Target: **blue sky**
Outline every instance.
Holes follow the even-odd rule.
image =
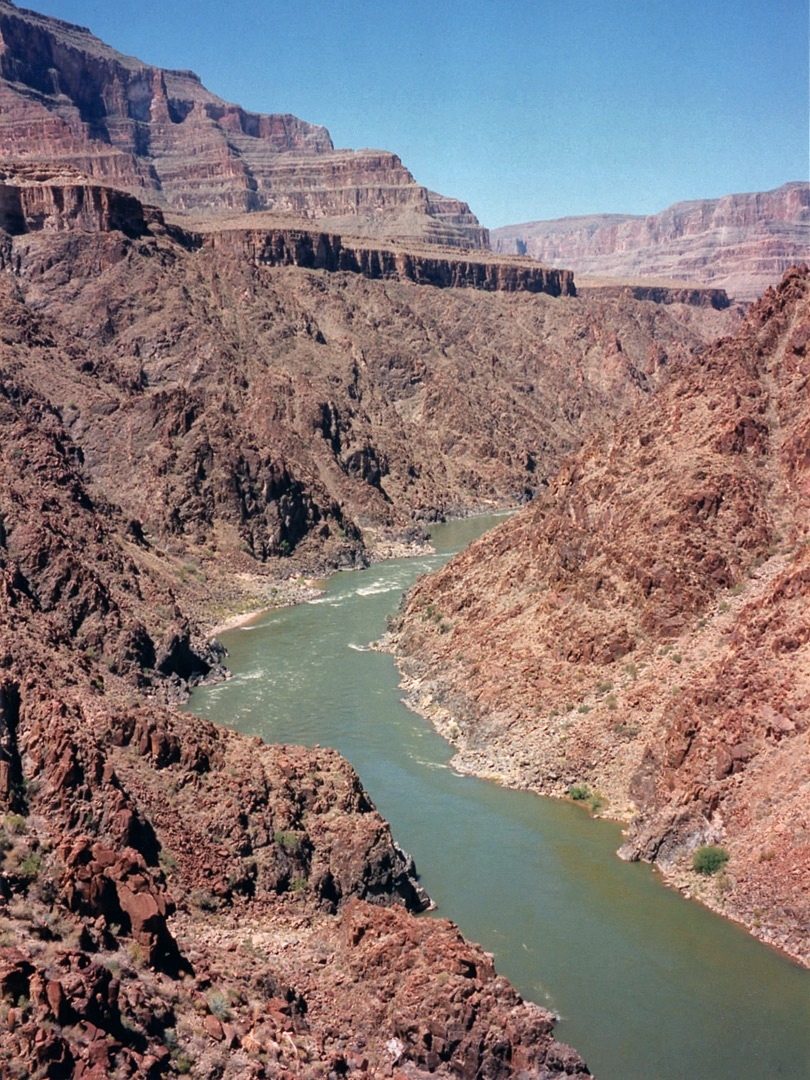
[[[229,0],[228,4],[165,0],[21,0],[36,10],[87,26],[115,48],[158,66],[195,69],[209,90],[258,112],[290,112],[329,129],[336,146],[385,148],[397,152],[421,184],[467,201],[485,226],[597,212],[654,213],[677,201],[773,188],[808,174],[808,6],[806,0],[632,0],[376,0]]]

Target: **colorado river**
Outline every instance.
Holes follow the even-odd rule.
[[[256,623],[224,635],[233,679],[194,692],[189,709],[269,742],[333,745],[352,763],[399,843],[414,856],[423,884],[443,914],[495,955],[496,966],[523,994],[560,1014],[556,1037],[575,1045],[599,1080],[799,1080],[810,1077],[810,973],[755,941],[746,932],[664,887],[649,866],[623,863],[614,855],[622,839],[616,824],[591,820],[581,808],[456,774],[448,765],[453,751],[425,722],[402,706],[393,658],[367,649],[368,643],[384,633],[386,617],[418,574],[431,570],[495,521],[480,517],[435,528],[437,555],[383,563],[367,571],[336,574],[316,601],[269,614]]]

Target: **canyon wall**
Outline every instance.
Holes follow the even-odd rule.
[[[754,300],[770,285],[775,285],[791,265],[805,261],[810,247],[810,185],[796,181],[769,192],[729,195],[719,199],[678,203],[655,215],[645,217],[613,214],[593,215],[507,226],[491,232],[493,251],[531,256],[546,264],[570,266],[577,274],[607,275],[633,279],[681,279],[723,289],[736,300]]]
[[[52,345],[46,354],[23,349],[16,361],[49,395],[82,452],[89,477],[147,531],[193,549],[206,561],[217,562],[212,545],[247,563],[295,555],[309,564],[351,565],[421,521],[464,510],[525,500],[587,432],[648,397],[675,359],[693,354],[737,317],[734,310],[606,296],[576,297],[570,274],[492,257],[478,261],[348,243],[334,234],[287,229],[210,228],[196,233],[165,222],[160,211],[142,207],[133,197],[93,185],[46,183],[31,175],[0,187],[7,228],[0,250],[5,285],[46,324]]]
[[[212,231],[204,241],[214,249],[255,265],[296,266],[308,269],[356,273],[373,280],[394,280],[445,288],[469,288],[486,291],[533,293],[543,293],[553,296],[576,296],[574,277],[570,271],[534,266],[530,263],[482,257],[475,260],[463,259],[449,255],[438,256],[345,243],[340,236],[303,230],[275,229],[268,231],[245,228]]]
[[[0,0],[0,125],[5,162],[48,162],[77,169],[99,183],[123,188],[178,211],[210,212],[271,210],[299,218],[325,220],[342,229],[346,219],[371,235],[419,237],[425,242],[472,248],[487,248],[488,236],[465,203],[432,193],[417,183],[395,154],[376,150],[335,150],[327,130],[289,115],[261,115],[226,102],[206,90],[193,72],[158,69],[116,52],[85,29],[17,7],[8,0]]]
[[[414,703],[458,746],[457,766],[511,784],[561,796],[572,792],[595,808],[631,822],[624,855],[656,862],[669,879],[807,964],[810,959],[810,838],[806,826],[808,759],[807,681],[810,670],[809,620],[810,424],[807,390],[810,373],[810,270],[793,270],[752,308],[739,335],[718,341],[695,358],[680,361],[649,401],[586,441],[523,511],[415,587],[398,619],[394,637]],[[692,870],[692,852],[709,843],[724,845],[730,856],[720,884]]]
[[[339,1075],[389,1077],[394,1066],[438,1076],[526,1076],[539,1080],[588,1072],[578,1054],[553,1039],[551,1014],[522,1000],[494,971],[491,960],[445,920],[415,920],[427,899],[415,881],[413,862],[398,848],[350,766],[334,750],[273,747],[159,705],[153,692],[171,681],[210,673],[223,653],[198,647],[178,604],[178,559],[148,541],[115,505],[88,488],[80,451],[53,406],[17,362],[25,351],[45,358],[54,343],[44,323],[22,304],[4,273],[0,302],[0,759],[0,1073],[93,1080],[114,1076],[149,1080],[191,1072],[202,1080]]]

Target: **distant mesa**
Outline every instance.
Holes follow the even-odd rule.
[[[677,279],[723,289],[735,300],[752,300],[777,283],[789,266],[806,261],[810,250],[810,184],[793,181],[769,192],[728,195],[720,199],[680,202],[653,216],[601,214],[506,226],[491,232],[492,247],[496,253],[529,256],[546,264],[569,266],[576,274],[637,279]]]
[[[418,184],[396,155],[387,151],[335,149],[327,130],[287,114],[254,114],[207,91],[194,72],[158,69],[115,51],[84,28],[18,8],[8,0],[0,0],[0,136],[5,164],[43,162],[79,170],[95,182],[124,189],[167,210],[209,214],[269,211],[360,235],[377,236],[473,249],[487,249],[488,234],[464,202],[437,194]]]

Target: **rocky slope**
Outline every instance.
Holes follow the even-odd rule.
[[[676,882],[806,963],[810,960],[810,839],[806,812],[810,766],[807,713],[810,658],[808,527],[810,523],[808,379],[810,375],[810,271],[794,269],[752,309],[739,336],[719,341],[697,358],[681,362],[652,400],[589,440],[522,512],[415,587],[397,623],[393,640],[409,680],[413,700],[459,748],[460,767],[560,796],[573,788],[598,808],[631,820],[625,855],[654,861]],[[702,879],[691,870],[691,851],[707,842],[722,842],[731,856],[721,879]]]
[[[8,171],[0,191],[6,232],[0,250],[0,287],[9,322],[30,326],[13,348],[13,364],[46,394],[80,451],[88,483],[122,508],[137,529],[188,558],[184,575],[200,586],[224,564],[246,572],[294,554],[287,571],[355,563],[412,529],[414,522],[473,507],[524,500],[586,432],[647,397],[674,360],[703,349],[706,337],[738,319],[733,309],[637,301],[622,297],[548,295],[572,289],[564,272],[538,271],[519,261],[441,259],[418,253],[353,245],[332,234],[228,225],[197,232],[166,224],[161,213],[114,189]]]
[[[333,229],[353,225],[353,231],[470,248],[487,248],[489,237],[465,203],[430,192],[417,183],[395,154],[376,150],[335,150],[327,130],[292,116],[255,114],[224,101],[204,88],[193,72],[158,69],[116,52],[85,29],[14,6],[9,0],[0,0],[0,136],[5,163],[51,163],[58,168],[78,169],[98,183],[123,188],[173,209],[215,212],[269,210],[295,217],[325,221]]]
[[[396,1066],[409,1075],[553,1078],[587,1071],[575,1052],[553,1041],[551,1015],[519,999],[480,950],[467,944],[447,921],[416,921],[408,912],[425,906],[410,860],[398,849],[349,766],[333,751],[268,746],[163,707],[143,695],[150,687],[210,674],[220,655],[196,647],[175,599],[172,558],[155,549],[117,508],[88,487],[80,452],[55,409],[29,380],[16,354],[53,348],[47,332],[23,305],[5,299],[0,329],[3,351],[0,403],[0,1073],[5,1077],[245,1077],[390,1076]]]
[[[492,231],[491,242],[495,252],[528,255],[548,264],[569,266],[578,274],[603,275],[637,279],[674,278],[724,289],[733,299],[752,300],[777,283],[789,266],[805,259],[810,248],[810,185],[797,181],[768,192],[724,196],[720,199],[678,203],[659,213],[648,217],[611,214],[586,216],[508,226]]]

